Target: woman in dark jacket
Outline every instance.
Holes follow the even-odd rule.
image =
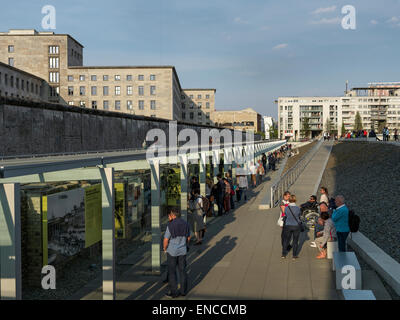
[[[296,195],[292,194],[289,199],[289,205],[285,209],[285,216],[284,225],[282,231],[282,258],[286,258],[288,253],[288,249],[291,239],[293,238],[292,246],[293,248],[293,260],[297,259],[299,252],[298,253],[299,247],[299,239],[301,231],[301,222],[300,220],[301,212],[300,208],[296,204]]]

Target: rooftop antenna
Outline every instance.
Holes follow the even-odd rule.
[[[345,94],[349,93],[348,92],[348,80],[346,80],[346,87]]]

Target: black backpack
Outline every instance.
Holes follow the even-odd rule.
[[[333,210],[337,208],[335,201],[335,200],[332,196],[329,200],[328,209]]]
[[[357,232],[358,232],[360,223],[360,218],[358,215],[357,216],[353,210],[349,210],[349,214],[348,219],[350,232],[354,233]]]

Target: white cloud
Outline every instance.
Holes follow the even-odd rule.
[[[379,22],[375,20],[371,20],[370,23],[374,25],[377,25],[378,23]]]
[[[273,50],[278,50],[283,49],[289,46],[288,45],[287,43],[283,43],[278,45],[277,44],[274,48],[273,46]]]
[[[337,24],[341,23],[341,19],[338,17],[334,18],[330,18],[332,19],[325,18],[319,19],[321,20],[311,21],[310,24],[320,25],[323,24]]]
[[[224,32],[223,31],[222,36],[223,38],[228,41],[232,40],[232,35],[228,33]]]
[[[234,20],[235,23],[240,24],[249,24],[249,22],[245,20],[244,20],[240,17],[236,17]]]
[[[315,10],[312,12],[310,13],[313,14],[318,14],[332,12],[336,10],[336,6],[334,4],[334,6],[322,8],[319,8]]]
[[[395,23],[399,22],[399,18],[395,16],[394,16],[388,20],[387,19],[387,23]]]

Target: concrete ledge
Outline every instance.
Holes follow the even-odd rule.
[[[376,270],[395,291],[398,294],[400,294],[400,264],[391,257],[380,248],[374,243],[361,233],[357,231],[357,233],[352,234],[352,240],[349,236],[347,242],[370,266]]]

